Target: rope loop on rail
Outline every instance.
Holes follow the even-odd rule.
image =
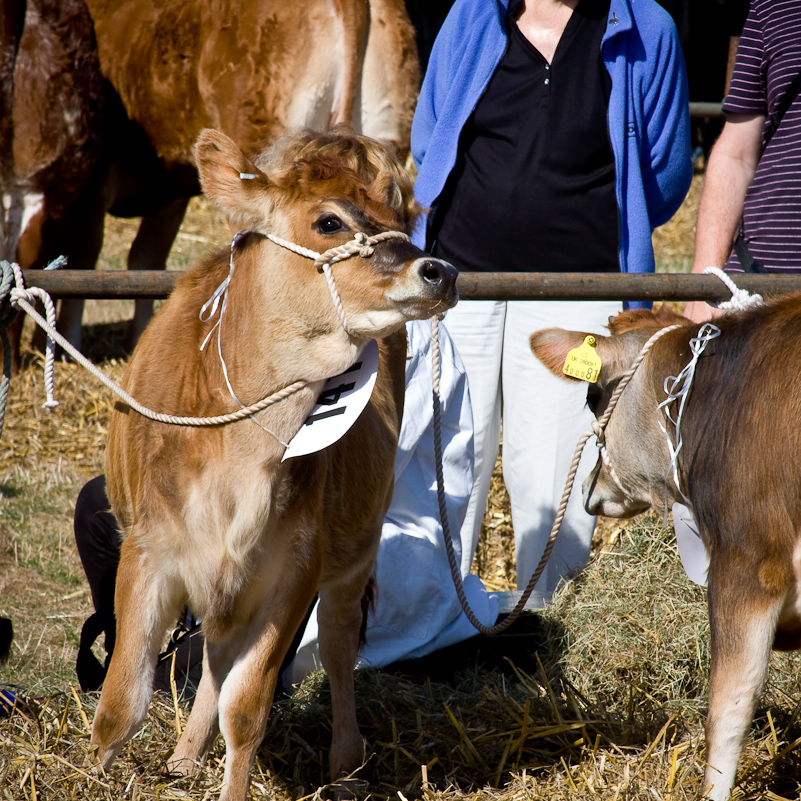
[[[11,375],[11,350],[8,329],[14,320],[19,309],[27,307],[32,309],[37,297],[43,302],[47,317],[44,323],[55,328],[55,306],[48,293],[38,288],[25,289],[20,265],[3,260],[0,264],[0,309],[4,309],[0,323],[0,338],[3,348],[3,375],[0,381],[0,437],[3,429]],[[42,408],[51,409],[59,405],[54,398],[54,386],[53,373],[55,357],[55,343],[48,335],[46,346],[44,376],[46,400]]]
[[[11,375],[11,360],[10,343],[7,331],[16,316],[16,311],[10,303],[9,294],[14,281],[14,275],[8,262],[2,261],[0,265],[0,346],[3,350],[3,359],[2,374],[0,378],[0,438],[2,436]]]
[[[711,266],[703,269],[703,274],[708,274],[713,275],[721,280],[726,286],[732,294],[731,300],[717,304],[717,308],[723,310],[741,310],[765,304],[761,295],[757,293],[751,294],[747,290],[739,288],[730,276],[718,267]]]

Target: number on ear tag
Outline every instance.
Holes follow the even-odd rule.
[[[602,364],[596,350],[596,342],[595,337],[588,335],[582,344],[568,353],[563,369],[563,374],[595,384],[600,374]]]

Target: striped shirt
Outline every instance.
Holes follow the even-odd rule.
[[[753,257],[762,262],[768,271],[801,270],[801,94],[793,101],[761,156],[754,178],[747,191],[743,214],[745,241]],[[776,112],[784,95],[795,77],[801,70],[801,2],[797,0],[752,0],[749,12],[739,43],[730,90],[723,107],[726,112],[770,115]],[[741,269],[736,254],[732,254],[725,268]],[[763,144],[768,124],[763,131]]]

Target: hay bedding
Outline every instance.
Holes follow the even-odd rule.
[[[530,650],[515,649],[515,661],[465,658],[441,680],[384,671],[357,672],[360,720],[370,756],[360,775],[376,798],[523,801],[530,799],[694,799],[703,769],[703,728],[708,650],[705,591],[690,584],[681,571],[670,528],[651,516],[624,527],[607,520],[599,529],[594,561],[584,574],[566,586],[547,613],[536,616]],[[157,693],[144,725],[108,774],[93,774],[84,767],[97,695],[76,692],[73,667],[80,625],[92,606],[72,540],[71,515],[81,483],[102,470],[103,449],[113,398],[82,370],[66,363],[56,366],[56,395],[62,405],[54,415],[39,409],[44,398],[39,357],[29,354],[29,364],[12,383],[10,405],[0,449],[0,613],[13,618],[17,635],[9,665],[0,668],[0,680],[24,686],[18,709],[0,721],[0,799],[215,799],[222,776],[223,745],[219,740],[198,779],[169,779],[160,770],[190,710],[189,701]],[[250,798],[293,799],[327,794],[327,749],[330,739],[330,700],[323,672],[309,676],[292,697],[278,700],[252,774]],[[775,655],[768,688],[741,765],[739,797],[763,800],[800,797],[798,665],[794,656]],[[508,589],[515,579],[509,502],[497,469],[474,568],[492,589]],[[118,321],[130,314],[128,304],[94,306],[85,351],[117,379],[124,372],[123,327]],[[201,205],[188,219],[190,237],[178,240],[199,252],[227,240],[227,230]],[[105,257],[111,264],[130,232],[112,233]]]

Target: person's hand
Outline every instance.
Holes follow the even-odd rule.
[[[687,304],[683,314],[694,323],[700,323],[707,322],[723,314],[723,311],[712,306],[703,301],[692,301]],[[697,260],[693,264],[691,271],[691,275],[703,275],[707,265]]]
[[[684,316],[696,323],[701,323],[709,321],[722,315],[723,311],[717,309],[702,301],[690,301],[687,305],[684,311]]]

